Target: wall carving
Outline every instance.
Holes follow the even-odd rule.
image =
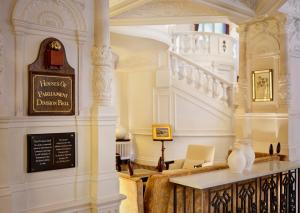
[[[291,16],[295,17],[300,18],[300,1],[298,0],[288,0],[288,1],[283,7],[282,9],[285,13],[286,11],[288,15]]]
[[[102,48],[94,47],[92,51],[92,57],[94,65],[93,88],[94,96],[94,100],[100,104],[105,105],[110,105],[112,100],[112,93],[113,71],[113,67],[112,69],[113,61],[113,55],[110,47],[108,46],[103,46]]]
[[[13,19],[14,25],[22,25],[22,23],[27,23],[36,25],[41,26],[54,27],[52,28],[75,30],[82,31],[86,31],[86,27],[85,20],[83,16],[81,11],[85,4],[80,0],[72,1],[74,0],[24,0],[22,1],[18,1],[14,10],[13,15]]]
[[[288,40],[288,48],[289,54],[294,55],[292,56],[300,57],[300,19],[292,17],[288,17],[287,19],[286,28]]]
[[[263,21],[257,22],[248,26],[247,31],[247,40],[249,41],[253,40],[253,38],[257,37],[259,34],[264,35],[268,35],[274,37],[277,41],[279,43],[280,24],[277,19],[268,19]]]

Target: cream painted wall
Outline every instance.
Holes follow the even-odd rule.
[[[130,130],[131,133],[141,130],[150,129],[153,121],[153,104],[152,100],[153,94],[153,88],[155,84],[155,72],[158,67],[158,57],[160,53],[167,50],[168,46],[162,43],[149,39],[128,36],[112,33],[111,36],[112,47],[114,52],[119,55],[119,61],[116,69],[117,83],[117,101],[118,105],[117,110],[120,117],[120,124]]]

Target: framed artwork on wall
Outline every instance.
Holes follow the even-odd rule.
[[[273,101],[273,70],[272,69],[268,69],[264,70],[252,71],[252,101],[257,102],[268,102]]]
[[[171,126],[168,124],[154,124],[156,125],[152,125],[152,136],[154,141],[170,141],[174,140],[172,138]]]

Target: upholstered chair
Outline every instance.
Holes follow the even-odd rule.
[[[170,164],[169,167],[170,170],[175,169],[189,169],[208,166],[214,165],[213,164],[215,152],[215,148],[214,146],[196,145],[188,145],[188,146],[185,159],[175,160],[174,163]]]

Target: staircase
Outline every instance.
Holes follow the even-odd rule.
[[[216,145],[220,147],[216,151],[217,160],[224,158],[226,154],[224,150],[227,150],[233,139],[233,131],[232,127],[233,115],[232,107],[233,97],[233,79],[236,79],[234,70],[235,64],[233,48],[235,40],[232,37],[225,35],[209,33],[191,32],[172,33],[172,40],[168,54],[169,65],[164,68],[159,68],[157,75],[157,86],[155,92],[155,122],[160,123],[171,123],[173,127],[174,133],[177,141],[187,144],[203,144],[208,143]]]

